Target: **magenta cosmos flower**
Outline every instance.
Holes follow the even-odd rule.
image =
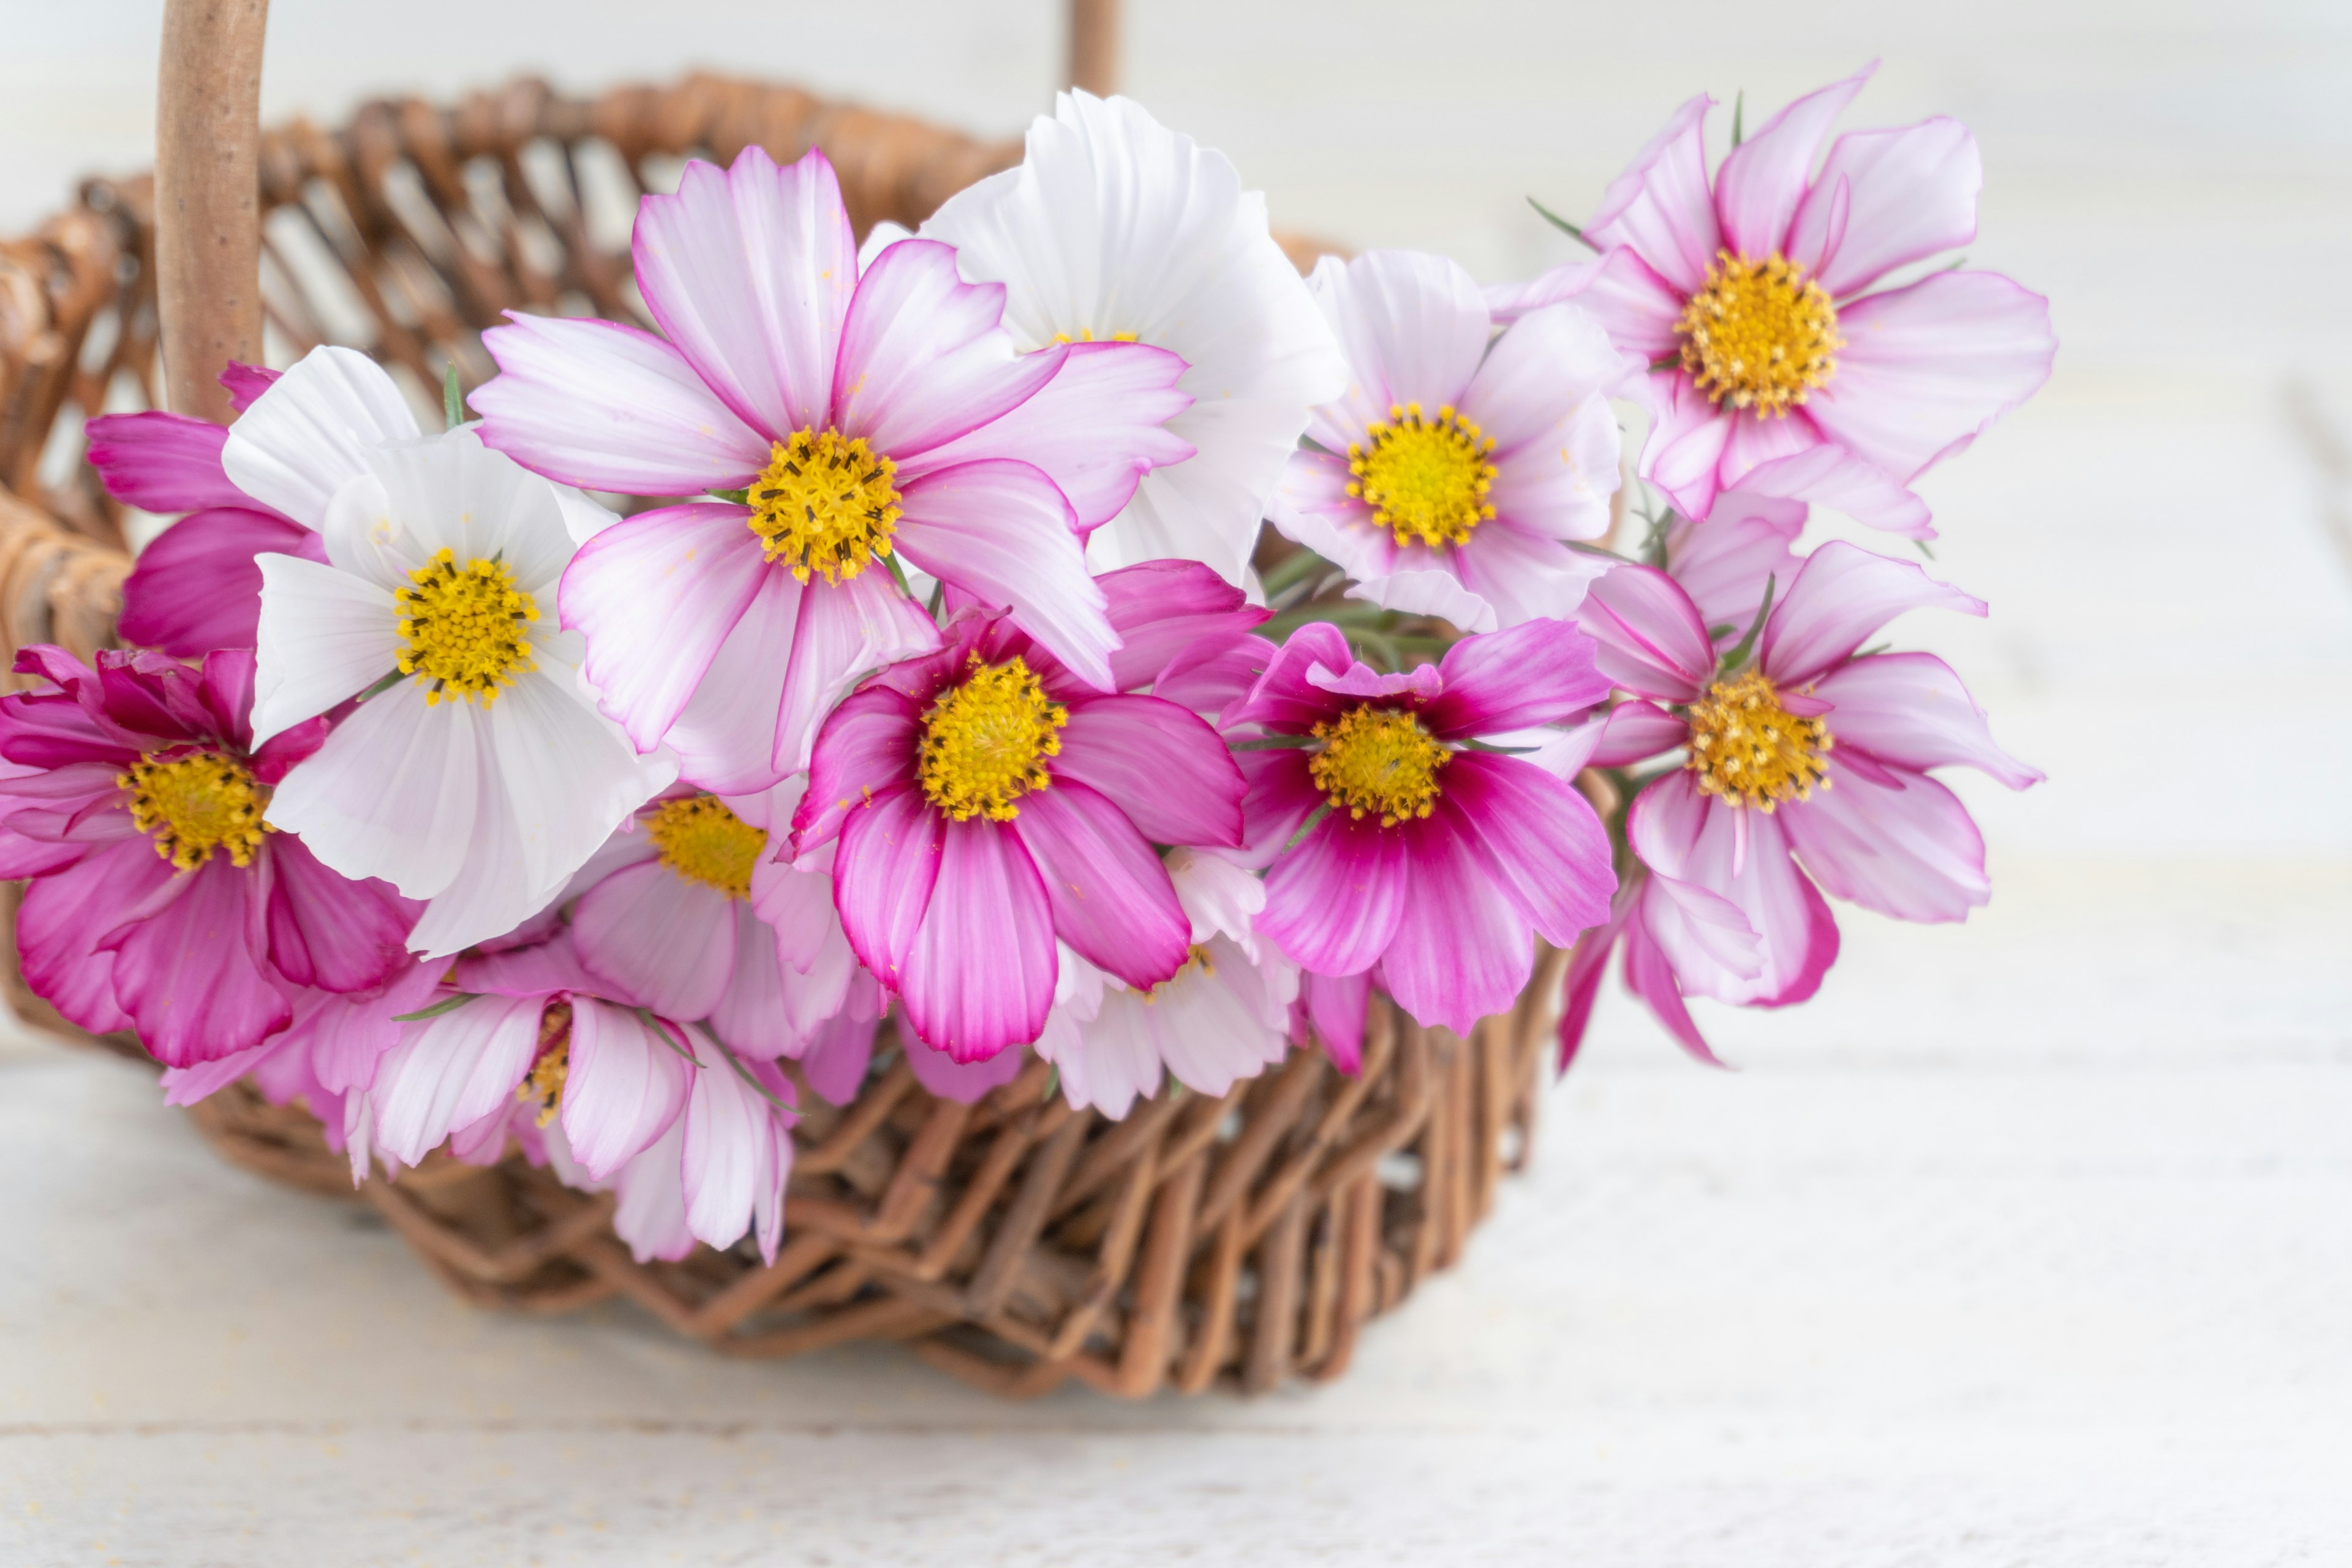
[[[233,427],[159,410],[100,417],[89,422],[88,457],[110,497],[150,513],[185,513],[142,549],[123,584],[119,630],[125,641],[194,659],[214,648],[254,647],[262,577],[256,555],[277,552],[325,563],[324,542],[318,531],[238,488],[223,468],[223,450]],[[234,363],[220,377],[242,413],[278,377],[276,372]]]
[[[1838,542],[1822,545],[1799,565],[1746,658],[1746,638],[1765,599],[1766,573],[1789,563],[1782,527],[1761,516],[1699,524],[1680,569],[1702,588],[1706,606],[1664,571],[1620,565],[1593,587],[1581,623],[1601,644],[1601,668],[1635,698],[1613,708],[1593,762],[1620,766],[1680,748],[1685,760],[1637,795],[1627,817],[1630,847],[1644,868],[1643,883],[1620,914],[1630,983],[1694,1051],[1706,1054],[1680,996],[1777,1007],[1810,998],[1838,952],[1838,932],[1822,892],[1905,921],[1957,921],[1990,898],[1982,839],[1962,804],[1927,770],[1966,763],[2016,789],[2043,778],[1994,745],[1983,714],[1951,668],[1927,653],[1856,653],[1895,615],[1929,606],[1982,616],[1984,604],[1927,577],[1919,568]]]
[[[262,823],[273,787],[327,735],[324,720],[291,728],[257,750],[249,738],[255,657],[246,650],[213,652],[196,670],[159,654],[100,652],[94,670],[53,647],[23,651],[16,668],[46,680],[49,689],[0,699],[0,877],[29,878],[17,925],[25,980],[70,1020],[93,1033],[132,1027],[157,1060],[180,1068],[247,1050],[287,1026],[305,988],[352,993],[381,984],[401,963],[416,909],[381,881],[350,881],[321,865],[298,839]]]
[[[884,986],[897,993],[917,1035],[961,1062],[974,1061],[1037,1038],[1055,997],[1057,937],[1089,963],[1139,989],[1171,979],[1189,960],[1192,926],[1154,846],[1239,846],[1243,779],[1221,738],[1195,714],[1160,698],[1134,694],[1195,637],[1254,625],[1265,616],[1201,563],[1158,562],[1120,570],[1100,580],[1124,643],[1112,661],[1113,695],[1097,692],[1005,617],[969,613],[953,623],[940,652],[890,668],[844,702],[820,732],[792,849],[800,858],[838,839],[834,896],[851,947]]]
[[[1591,808],[1569,783],[1523,757],[1478,749],[1486,738],[1562,722],[1606,697],[1591,640],[1565,621],[1538,620],[1455,643],[1438,665],[1383,675],[1355,660],[1338,629],[1318,622],[1296,631],[1244,701],[1223,715],[1227,725],[1257,723],[1265,734],[1245,755],[1251,843],[1276,847],[1255,929],[1314,975],[1355,976],[1378,969],[1374,981],[1419,1021],[1467,1034],[1479,1018],[1509,1009],[1530,974],[1534,934],[1562,947],[1605,920],[1614,882],[1608,837]]]
[[[1452,259],[1415,252],[1375,251],[1346,263],[1324,258],[1309,287],[1344,350],[1353,375],[1346,394],[1315,410],[1307,431],[1314,446],[1294,455],[1276,490],[1271,518],[1283,532],[1342,568],[1356,584],[1350,595],[1398,610],[1441,616],[1469,631],[1490,631],[1534,618],[1570,616],[1605,560],[1570,548],[1605,533],[1620,477],[1620,434],[1609,395],[1639,380],[1640,363],[1617,351],[1594,319],[1567,304],[1532,310],[1496,340],[1487,304],[1469,274]]]
[[[893,574],[898,557],[1012,618],[1081,680],[1107,686],[1115,637],[1084,561],[1084,531],[1118,513],[1148,468],[1191,456],[1192,447],[1160,426],[1189,405],[1178,356],[1137,343],[1065,344],[1024,356],[1001,324],[1004,288],[964,285],[949,246],[911,238],[886,247],[865,272],[832,166],[815,151],[784,169],[752,146],[727,171],[690,163],[676,195],[644,197],[635,233],[635,278],[663,337],[609,322],[523,317],[485,337],[503,373],[473,395],[486,441],[541,473],[594,489],[658,496],[740,490],[744,499],[699,501],[644,513],[600,531],[566,571],[562,623],[586,634],[588,679],[641,751],[667,740],[691,781],[727,795],[761,790],[804,765],[817,723],[855,681],[875,668],[938,647],[938,628]]]
[[[1496,296],[1505,318],[1570,298],[1599,317],[1618,346],[1649,362],[1655,421],[1640,468],[1687,517],[1707,517],[1717,497],[1762,463],[1826,443],[1839,447],[1904,484],[1964,447],[2046,380],[2056,349],[2045,300],[1994,272],[1941,270],[1902,288],[1869,292],[1896,269],[1966,245],[1974,236],[1982,163],[1969,130],[1950,119],[1840,136],[1816,173],[1813,161],[1830,127],[1875,67],[1791,103],[1725,158],[1710,182],[1704,137],[1710,97],[1689,100],[1609,189],[1582,235],[1601,255]],[[1861,520],[1924,535],[1926,522],[1871,512]]]

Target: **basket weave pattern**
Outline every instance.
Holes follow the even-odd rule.
[[[1360,1327],[1453,1260],[1528,1144],[1563,955],[1545,948],[1519,1005],[1458,1040],[1373,999],[1360,1077],[1345,1078],[1308,1049],[1217,1100],[1171,1089],[1117,1122],[1066,1106],[1040,1061],[972,1106],[929,1096],[881,1035],[877,1071],[849,1107],[830,1108],[800,1083],[803,1115],[782,1251],[764,1266],[750,1245],[642,1267],[611,1232],[612,1197],[566,1188],[517,1154],[480,1168],[437,1154],[394,1182],[373,1176],[359,1191],[449,1286],[479,1304],[550,1314],[625,1295],[677,1331],[731,1355],[774,1358],[858,1338],[907,1341],[926,1359],[1001,1394],[1038,1394],[1072,1376],[1122,1395],[1335,1376],[1349,1363]],[[824,149],[860,234],[882,218],[913,226],[962,184],[1019,160],[1018,142],[987,142],[783,88],[697,76],[668,89],[625,88],[581,102],[525,79],[444,110],[415,100],[369,104],[338,132],[298,121],[263,136],[264,308],[273,335],[293,354],[327,340],[355,342],[427,393],[452,363],[468,385],[490,374],[478,332],[511,308],[639,320],[625,248],[598,242],[596,174],[623,180],[631,205],[657,161],[761,146],[781,161]],[[152,184],[143,178],[87,184],[78,207],[0,250],[0,632],[7,649],[53,641],[83,657],[110,643],[126,570],[121,514],[84,464],[58,461],[80,418],[132,390],[152,404],[156,368]],[[272,1107],[241,1084],[194,1108],[194,1120],[226,1159],[323,1196],[353,1197],[348,1165],[301,1106]],[[21,1016],[77,1037],[21,985],[9,941],[5,981]]]

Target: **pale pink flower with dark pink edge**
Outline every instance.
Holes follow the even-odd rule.
[[[1983,714],[1950,668],[1927,653],[1857,653],[1895,616],[1924,606],[1984,615],[1983,603],[1928,577],[1916,566],[1833,541],[1801,560],[1763,622],[1751,658],[1726,667],[1764,602],[1767,574],[1778,579],[1789,565],[1787,521],[1755,516],[1697,525],[1683,539],[1680,564],[1707,598],[1704,605],[1667,572],[1620,565],[1594,586],[1580,622],[1601,644],[1600,668],[1634,697],[1612,710],[1594,763],[1622,767],[1681,747],[1687,761],[1643,790],[1630,807],[1627,838],[1645,872],[1630,903],[1617,911],[1627,950],[1627,980],[1692,1050],[1707,1052],[1680,998],[1696,994],[1738,1005],[1780,1006],[1811,997],[1837,953],[1837,928],[1822,892],[1907,921],[1955,921],[1990,899],[1982,839],[1964,806],[1928,770],[1967,764],[2017,790],[2043,779],[1993,743]]]
[[[1619,347],[1648,362],[1654,423],[1640,468],[1690,518],[1706,518],[1718,495],[1771,459],[1832,444],[1904,486],[1967,446],[2046,381],[2057,348],[2045,300],[1995,272],[1947,270],[1873,293],[1895,270],[1967,245],[1975,236],[1982,161],[1969,130],[1951,119],[1840,136],[1816,172],[1813,163],[1831,125],[1876,67],[1792,102],[1727,156],[1710,180],[1704,138],[1710,97],[1687,100],[1607,192],[1582,236],[1601,255],[1489,296],[1505,320],[1570,299],[1599,318]],[[1854,512],[1860,520],[1924,538],[1931,533],[1916,502]]]
[[[802,858],[838,837],[834,879],[835,902],[853,952],[900,1001],[904,1022],[929,1045],[967,1063],[1036,1039],[1055,995],[1057,938],[1091,963],[1139,988],[1169,979],[1188,961],[1191,927],[1154,846],[1234,846],[1241,843],[1243,779],[1215,731],[1183,707],[1128,690],[1149,685],[1188,641],[1222,625],[1240,628],[1264,618],[1202,563],[1156,563],[1108,574],[1099,582],[1124,643],[1111,659],[1113,694],[1097,690],[1005,617],[967,613],[951,624],[940,652],[889,668],[846,700],[824,723],[794,826],[793,855]]]
[[[1178,356],[1137,343],[1066,345],[1022,355],[1003,326],[1003,287],[963,284],[949,246],[913,238],[887,247],[864,272],[833,169],[820,152],[780,169],[755,145],[726,170],[689,163],[676,195],[643,198],[635,234],[635,278],[663,336],[609,322],[520,316],[484,337],[502,373],[473,395],[486,441],[537,471],[595,489],[658,496],[746,489],[750,501],[705,500],[646,512],[600,531],[566,573],[562,621],[587,634],[587,677],[641,751],[667,741],[693,783],[730,795],[763,789],[804,766],[818,723],[865,672],[938,647],[939,629],[892,575],[897,557],[1011,617],[1080,679],[1105,687],[1117,638],[1084,562],[1084,534],[1124,507],[1143,472],[1192,450],[1160,426],[1188,405]]]
[[[1490,631],[1534,618],[1569,616],[1606,562],[1570,547],[1605,533],[1620,477],[1620,432],[1608,396],[1640,379],[1641,364],[1613,346],[1596,321],[1570,304],[1530,310],[1496,339],[1487,303],[1467,272],[1450,258],[1408,251],[1373,251],[1348,262],[1324,258],[1308,284],[1337,335],[1353,374],[1344,395],[1314,410],[1307,432],[1313,445],[1294,455],[1276,490],[1270,518],[1284,533],[1341,567],[1355,584],[1349,595],[1396,610],[1440,616],[1468,631]]]
[[[1456,642],[1439,664],[1383,675],[1357,661],[1337,628],[1317,622],[1296,631],[1247,699],[1224,715],[1226,724],[1257,723],[1265,733],[1243,758],[1250,782],[1249,839],[1274,853],[1256,931],[1318,977],[1365,973],[1418,1021],[1466,1034],[1480,1017],[1508,1010],[1529,978],[1536,935],[1562,947],[1604,919],[1614,880],[1607,836],[1589,804],[1563,779],[1527,758],[1478,748],[1494,738],[1567,721],[1607,695],[1591,640],[1566,621],[1537,620]]]
[[[273,787],[327,736],[324,720],[293,727],[256,749],[249,721],[256,661],[250,650],[215,651],[195,669],[157,653],[100,652],[92,669],[55,647],[22,651],[16,668],[49,687],[0,700],[0,876],[29,879],[16,926],[22,970],[28,985],[79,1026],[97,1033],[132,1027],[159,1062],[182,1068],[248,1050],[292,1022],[296,999],[308,988],[351,992],[377,986],[400,965],[417,908],[383,882],[348,880],[322,865],[296,837],[267,830],[261,820]]]
[[[842,1009],[858,967],[832,907],[831,849],[819,852],[824,865],[804,869],[775,858],[805,783],[797,777],[759,795],[725,797],[678,789],[642,807],[631,830],[616,833],[567,889],[572,935],[583,970],[660,1015],[707,1024],[738,1055],[761,1059],[803,1056],[819,1026]]]
[[[222,453],[230,427],[163,411],[103,416],[88,423],[88,459],[112,498],[146,512],[184,514],[141,550],[123,584],[118,633],[130,643],[194,659],[214,649],[254,647],[262,575],[254,557],[264,552],[295,554],[323,563],[327,557],[320,533],[239,489],[223,469]],[[278,376],[277,372],[232,363],[220,378],[241,413]]]

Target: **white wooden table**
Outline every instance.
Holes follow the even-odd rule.
[[[1353,1373],[1331,1389],[1123,1406],[1075,1388],[1018,1407],[992,1402],[882,1349],[747,1367],[696,1354],[622,1306],[550,1324],[483,1316],[456,1304],[364,1215],[275,1190],[215,1163],[131,1068],[17,1041],[0,1061],[0,1563],[1396,1563],[1781,1565],[2315,1564],[2352,1561],[2352,399],[2340,373],[2352,348],[2352,127],[2347,21],[2317,6],[1884,7],[1766,8],[1187,5],[1132,3],[1130,79],[1161,114],[1233,149],[1286,219],[1356,242],[1442,246],[1496,278],[1554,258],[1520,194],[1582,207],[1677,98],[1702,84],[1775,101],[1885,50],[1863,123],[1958,112],[1979,131],[1992,181],[1977,261],[2010,269],[2056,298],[2063,367],[2042,399],[1928,485],[1947,534],[1936,569],[1994,602],[1990,622],[1913,625],[1969,677],[2005,742],[2053,776],[2022,798],[1962,781],[1991,842],[1997,900],[1965,928],[1910,929],[1849,913],[1844,959],[1811,1007],[1710,1020],[1737,1075],[1686,1066],[1622,995],[1607,996],[1589,1058],[1550,1098],[1536,1170],[1508,1190],[1461,1268],[1370,1331]],[[1050,6],[520,4],[278,2],[269,102],[332,115],[363,86],[456,87],[528,62],[579,86],[698,58],[1006,127],[1050,84]],[[139,161],[157,5],[82,0],[12,15],[0,98],[0,222],[16,227],[88,160]]]

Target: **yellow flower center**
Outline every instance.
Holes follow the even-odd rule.
[[[442,700],[477,700],[488,706],[517,672],[533,669],[526,626],[539,617],[532,597],[516,587],[511,571],[497,559],[474,558],[461,570],[449,549],[444,547],[427,564],[410,573],[412,585],[395,592],[403,648],[396,662],[399,672],[431,683],[425,698],[429,706]]]
[[[752,870],[768,840],[766,832],[742,821],[716,796],[702,795],[662,802],[648,823],[648,833],[662,863],[687,880],[701,883],[734,899],[749,900]]]
[[[1790,405],[1805,403],[1811,389],[1826,384],[1836,370],[1835,352],[1843,346],[1832,301],[1825,290],[1777,253],[1753,263],[1725,250],[1708,270],[1706,286],[1688,300],[1675,329],[1682,338],[1680,363],[1702,392],[1719,406],[1747,409],[1763,416],[1782,416]]]
[[[1752,668],[1729,680],[1713,683],[1706,696],[1688,709],[1689,756],[1685,765],[1697,773],[1701,793],[1723,797],[1728,805],[1755,805],[1769,815],[1782,800],[1808,800],[1815,784],[1831,787],[1822,758],[1833,744],[1830,733],[1820,719],[1795,716],[1785,710],[1773,682]]]
[[[568,1003],[557,1003],[543,1012],[539,1030],[539,1052],[522,1083],[517,1087],[516,1100],[539,1105],[535,1125],[544,1130],[558,1114],[569,1068],[569,1026],[572,1010]]]
[[[271,793],[247,769],[221,752],[203,750],[166,761],[142,760],[117,777],[118,786],[132,792],[129,808],[135,826],[153,839],[156,853],[180,870],[193,870],[206,863],[215,849],[225,849],[237,868],[249,866],[269,826],[261,820]]]
[[[1411,712],[1374,709],[1366,703],[1351,709],[1336,722],[1318,723],[1312,732],[1325,746],[1308,761],[1311,778],[1334,808],[1345,808],[1355,820],[1378,811],[1381,826],[1392,826],[1409,817],[1428,817],[1440,791],[1438,776],[1453,753],[1426,732]]]
[[[961,683],[942,693],[924,712],[925,732],[919,745],[919,777],[930,803],[960,822],[980,815],[996,821],[1010,821],[1019,815],[1013,801],[1030,791],[1046,788],[1052,782],[1044,761],[1060,752],[1059,732],[1067,721],[1067,708],[1047,698],[1037,678],[1018,656],[1001,665],[985,665],[975,652],[970,658],[971,672]]]
[[[751,529],[761,537],[765,560],[787,562],[796,581],[806,583],[814,571],[832,583],[859,575],[872,560],[892,554],[891,537],[901,510],[892,459],[875,454],[864,438],[846,439],[835,430],[804,428],[772,446],[771,461],[750,489]]]
[[[1435,420],[1425,420],[1420,404],[1391,407],[1390,419],[1369,426],[1365,442],[1350,446],[1349,495],[1360,499],[1372,510],[1376,522],[1391,530],[1398,545],[1462,544],[1480,521],[1494,518],[1496,510],[1486,500],[1498,470],[1488,458],[1496,443],[1450,405],[1440,407]]]

